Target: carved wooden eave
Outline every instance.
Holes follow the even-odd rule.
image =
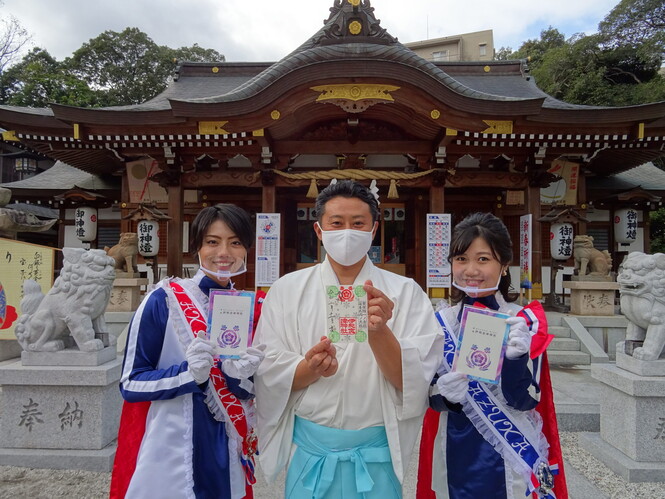
[[[171,220],[172,218],[158,208],[153,204],[140,203],[137,207],[121,218],[124,220],[131,220],[135,221],[146,220],[156,221]]]

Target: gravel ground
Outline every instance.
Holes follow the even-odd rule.
[[[39,499],[68,497],[69,498],[103,498],[108,496],[110,474],[81,471],[31,469],[0,466],[0,498],[24,498]],[[610,470],[601,462],[579,446],[577,433],[563,432],[561,436],[563,453],[568,465],[573,467],[602,492],[612,499],[640,498],[647,497],[652,499],[665,498],[665,483],[628,483]],[[281,496],[275,494],[275,487],[269,487],[273,491],[267,494],[257,490],[255,494],[256,499],[265,499]],[[411,485],[404,495],[405,499],[413,499],[414,493]],[[575,497],[571,495],[572,499],[589,499],[585,497]],[[415,483],[413,476],[406,482]],[[415,466],[411,466],[411,473],[415,473]]]

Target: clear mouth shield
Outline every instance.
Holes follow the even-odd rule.
[[[489,288],[465,287],[459,285],[452,281],[452,285],[472,298],[478,297],[479,295],[498,290],[502,275],[500,273],[496,286]]]
[[[246,255],[241,258],[239,257],[235,258],[229,257],[216,263],[216,268],[212,269],[206,268],[202,263],[199,254],[199,263],[200,269],[209,275],[222,279],[227,279],[245,273],[247,270],[247,259]]]

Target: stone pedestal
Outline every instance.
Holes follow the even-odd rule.
[[[575,315],[596,316],[610,316],[615,314],[614,306],[616,290],[620,287],[618,283],[614,282],[600,281],[567,281],[562,284],[563,288],[571,290],[571,296],[570,300],[571,308],[571,314]]]
[[[140,303],[142,295],[141,287],[148,285],[148,279],[131,277],[117,277],[114,281],[111,295],[106,310],[108,312],[124,312],[135,311],[138,307]]]
[[[115,358],[99,366],[78,367],[68,366],[24,366],[19,360],[0,364],[0,380],[2,399],[0,405],[0,465],[39,468],[68,469],[79,469],[108,472],[112,469],[122,401],[118,386],[121,373],[122,358]],[[115,348],[109,347],[111,351],[115,354]]]
[[[13,339],[0,339],[0,361],[17,358],[21,356],[22,349],[17,340]]]
[[[602,383],[600,402],[600,435],[586,434],[580,440],[583,446],[617,473],[630,482],[665,482],[665,361],[640,361],[626,355],[623,351],[623,343],[618,343],[617,348],[617,365],[605,364],[594,364],[591,368],[591,376]]]

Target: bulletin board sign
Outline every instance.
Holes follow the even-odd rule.
[[[451,233],[451,214],[427,214],[427,288],[448,288],[451,284],[451,267],[448,261]]]
[[[257,213],[256,218],[256,242],[255,281],[257,287],[270,287],[279,277],[280,247],[280,213]]]
[[[52,288],[55,262],[55,248],[1,238],[0,239],[0,340],[15,339],[14,330],[20,311],[20,302],[23,296],[23,282],[28,279],[35,280],[40,286],[44,295]]]

